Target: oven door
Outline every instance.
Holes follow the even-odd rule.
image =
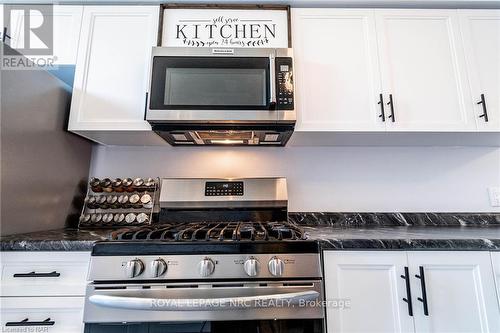
[[[90,284],[87,289],[84,317],[87,333],[104,332],[247,332],[321,332],[324,315],[324,310],[319,302],[323,299],[321,280],[299,281],[287,281],[207,282],[136,284]]]
[[[288,55],[288,49],[234,49],[231,54],[218,54],[209,48],[176,48],[154,47],[153,52],[149,94],[147,104],[146,120],[152,123],[181,122],[236,122],[240,121],[265,122],[274,122],[282,120],[296,120],[293,105],[288,99],[293,100],[293,82],[291,78],[292,57],[276,57]],[[290,94],[285,106],[283,97],[285,93]],[[281,93],[277,108],[277,88]],[[284,89],[286,80],[289,90]],[[285,67],[289,72],[279,71]],[[289,82],[284,77],[290,77]]]

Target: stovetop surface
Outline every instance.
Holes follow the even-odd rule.
[[[306,233],[298,226],[293,223],[278,221],[280,222],[208,222],[170,223],[153,224],[149,226],[124,228],[111,232],[109,240],[96,243],[93,248],[92,256],[151,254],[192,254],[279,253],[318,253],[319,249],[316,241],[308,241]]]
[[[242,241],[255,242],[277,242],[287,240],[305,240],[307,237],[303,230],[295,224],[284,222],[198,222],[167,224],[166,223],[139,227],[122,228],[111,233],[111,240],[126,241],[151,241],[149,240],[180,242],[237,242]]]

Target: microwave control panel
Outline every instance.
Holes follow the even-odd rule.
[[[294,98],[293,77],[292,58],[286,57],[277,57],[275,60],[275,66],[277,82],[276,96],[277,100],[277,110],[294,110]]]
[[[236,182],[206,182],[205,189],[205,196],[231,196],[235,195],[242,196],[244,195],[243,182],[238,181]]]

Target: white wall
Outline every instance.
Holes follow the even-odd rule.
[[[152,176],[169,177],[228,177],[283,176],[288,178],[290,211],[373,212],[500,212],[500,207],[489,207],[487,187],[500,185],[500,148],[486,147],[299,147],[273,148],[217,148],[127,147],[95,146],[90,175],[100,177]]]

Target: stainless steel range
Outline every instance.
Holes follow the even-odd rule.
[[[318,303],[323,300],[323,293],[318,244],[306,240],[306,236],[299,227],[286,221],[287,209],[286,180],[278,178],[255,179],[163,179],[161,183],[159,221],[148,226],[126,228],[112,232],[110,241],[96,243],[92,253],[84,316],[86,332],[323,332],[324,310]]]

